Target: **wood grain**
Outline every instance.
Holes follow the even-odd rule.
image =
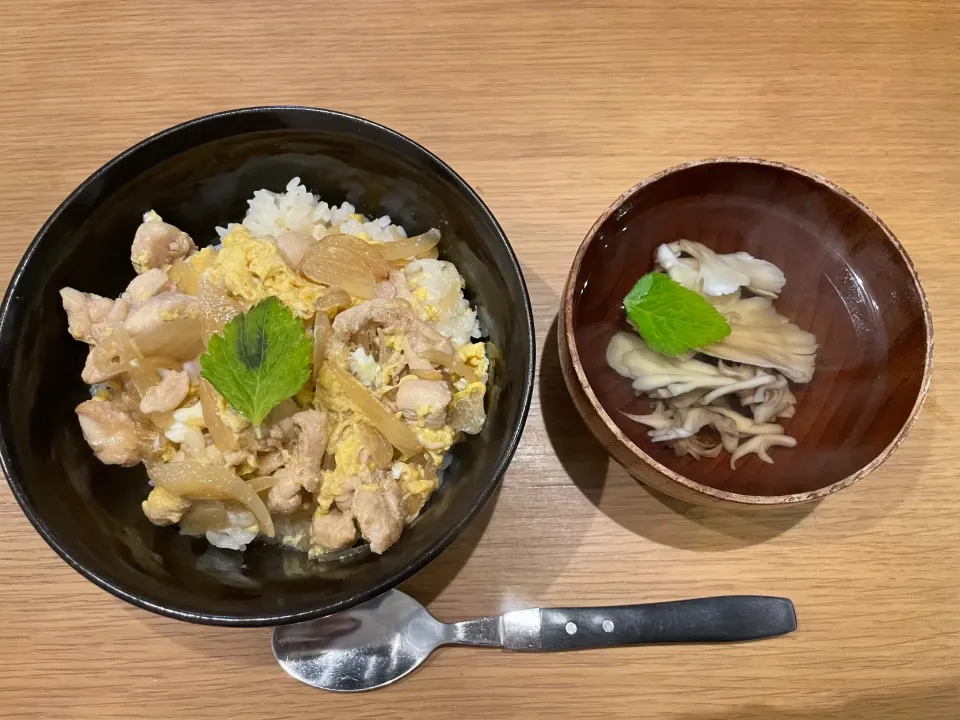
[[[23,517],[5,485],[0,491],[0,714],[11,718],[468,717],[644,717],[689,720],[736,718],[955,718],[960,704],[960,574],[954,554],[960,535],[954,461],[960,416],[960,334],[956,321],[957,209],[960,205],[960,13],[949,0],[570,2],[287,2],[215,1],[22,3],[0,0],[0,277],[6,280],[38,227],[66,194],[100,164],[144,136],[187,118],[230,107],[281,102],[329,106],[382,121],[430,147],[477,187],[505,227],[523,264],[537,311],[540,382],[523,442],[494,506],[451,548],[406,587],[443,619],[452,620],[529,604],[626,603],[721,593],[789,595],[796,602],[801,630],[783,639],[745,646],[709,648],[660,647],[538,656],[463,649],[445,649],[414,675],[390,689],[363,696],[329,696],[288,679],[271,659],[265,630],[238,631],[189,626],[129,607],[83,580],[49,550]],[[939,343],[933,389],[915,430],[888,463],[857,486],[794,513],[744,517],[654,497],[608,461],[573,414],[559,371],[553,321],[570,260],[587,229],[612,200],[642,177],[674,163],[711,155],[751,155],[778,159],[825,175],[864,201],[888,223],[914,259],[930,299]]]

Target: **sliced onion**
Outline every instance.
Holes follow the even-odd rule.
[[[144,358],[140,362],[141,365],[157,370],[161,369],[184,370],[184,361],[178,360],[170,357],[158,356]]]
[[[305,254],[314,241],[308,236],[291,231],[287,231],[278,236],[276,242],[277,248],[281,256],[289,267],[293,270],[297,271]]]
[[[175,421],[175,419],[172,412],[154,412],[147,415],[153,423],[159,428],[163,430],[169,429]]]
[[[279,482],[279,479],[273,475],[263,475],[254,477],[245,482],[256,492],[259,493],[271,488]]]
[[[323,312],[328,315],[335,314],[351,306],[351,299],[349,293],[338,287],[330,287],[323,293],[318,298],[315,305],[319,312]]]
[[[141,353],[121,323],[116,323],[110,327],[108,335],[91,349],[88,363],[102,381],[110,379],[128,371],[132,364],[143,357]]]
[[[159,373],[143,361],[139,360],[133,360],[127,368],[127,374],[142,399],[150,388],[158,384],[161,380]]]
[[[199,296],[201,331],[201,336],[205,346],[211,335],[221,333],[226,322],[241,313],[241,309],[237,303],[227,296],[226,291],[211,281],[202,278],[200,283]]]
[[[437,370],[431,369],[411,368],[410,373],[424,380],[435,381],[441,381],[443,378],[442,373]]]
[[[170,278],[179,289],[185,294],[195,296],[199,295],[200,280],[200,276],[191,264],[182,259],[178,259],[172,265],[168,273]]]
[[[315,316],[314,323],[313,368],[313,376],[315,380],[319,373],[320,368],[325,355],[331,330],[331,323],[328,316],[325,312],[318,311]]]
[[[224,453],[232,452],[238,448],[237,438],[226,425],[219,411],[218,393],[206,379],[201,379],[199,385],[199,395],[204,421],[216,446]]]
[[[212,500],[233,499],[247,507],[255,515],[261,531],[269,537],[274,537],[274,528],[272,519],[266,507],[255,491],[233,471],[227,468],[206,463],[176,462],[167,464],[155,463],[147,465],[147,472],[154,484],[177,496],[199,500]]]
[[[474,382],[478,379],[476,373],[457,356],[455,352],[449,353],[433,348],[428,348],[422,352],[422,357],[427,360],[447,368],[459,376],[465,379],[469,382]]]
[[[330,247],[341,248],[359,255],[370,270],[376,280],[386,280],[393,269],[376,247],[353,235],[339,233],[323,237],[320,242]]]
[[[436,311],[440,316],[452,310],[460,296],[460,287],[451,283],[449,287],[434,305]]]
[[[376,467],[381,468],[389,467],[393,463],[394,450],[393,446],[381,432],[371,425],[364,423],[360,423],[357,428],[359,437],[365,451]]]
[[[373,298],[375,293],[375,277],[361,255],[342,247],[335,247],[323,242],[318,242],[305,252],[300,269],[302,274],[312,281],[325,285],[342,288],[352,296],[367,299]]]
[[[202,500],[193,503],[183,515],[179,524],[181,534],[193,536],[202,536],[209,531],[220,531],[226,529],[229,525],[229,516],[222,502],[214,500]]]
[[[383,258],[389,261],[408,259],[423,255],[436,247],[441,238],[440,231],[434,228],[422,234],[415,236],[385,243],[376,246]]]
[[[183,436],[183,440],[180,444],[180,449],[184,451],[188,457],[202,457],[206,455],[207,448],[205,439],[201,430],[195,427],[187,427],[184,431]]]
[[[147,357],[159,356],[184,361],[195,359],[204,351],[205,344],[201,335],[202,329],[201,320],[197,318],[183,318],[163,323],[136,336],[135,343],[143,355]]]
[[[336,363],[328,362],[327,364],[341,385],[347,397],[376,429],[380,431],[406,458],[418,451],[420,447],[419,441],[413,431],[400,420],[385,409],[379,400],[374,396],[355,378]]]

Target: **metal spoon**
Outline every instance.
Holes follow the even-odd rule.
[[[527,609],[496,616],[450,624],[440,623],[417,601],[396,589],[352,609],[318,620],[274,627],[271,646],[278,662],[290,675],[307,684],[327,690],[351,692],[379,688],[402,678],[422,663],[440,645],[476,645],[528,651],[556,651],[657,643],[738,642],[778,636],[797,629],[794,603],[784,598],[757,596],[727,596],[648,604],[589,608]]]

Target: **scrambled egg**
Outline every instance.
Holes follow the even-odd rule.
[[[174,524],[180,521],[183,514],[190,505],[190,501],[173,494],[162,488],[156,487],[151,490],[146,500],[142,502],[141,506],[144,513],[152,523],[162,526]]]
[[[320,490],[317,495],[318,511],[324,513],[328,512],[336,496],[342,493],[348,480],[361,474],[366,469],[359,459],[363,445],[352,417],[340,422],[334,430],[328,443],[328,452],[332,451],[336,462],[335,470],[321,470],[321,479]]]
[[[417,437],[420,443],[438,466],[442,463],[443,457],[445,453],[454,443],[457,438],[457,434],[450,425],[446,425],[441,428],[435,429],[420,427],[413,427],[411,428]]]
[[[202,273],[212,265],[216,257],[216,251],[211,247],[206,247],[187,258],[186,262],[189,263],[198,274]]]
[[[437,487],[436,477],[426,478],[424,467],[421,465],[398,462],[392,466],[392,476],[397,480],[403,494],[404,509],[407,513],[409,522],[415,517]]]
[[[315,394],[310,382],[307,382],[294,396],[294,400],[300,408],[307,408],[313,405],[315,398]]]
[[[457,404],[464,401],[474,399],[482,399],[486,391],[486,385],[481,382],[471,382],[463,389],[453,394],[450,407],[453,408]]]
[[[461,346],[457,350],[458,356],[467,366],[476,371],[479,381],[485,383],[488,377],[489,365],[489,360],[486,353],[486,348],[484,343],[472,343]]]
[[[328,361],[322,366],[318,377],[316,397],[316,402],[321,409],[331,412],[344,413],[351,413],[355,410],[353,404],[346,396]]]
[[[229,292],[251,306],[269,296],[275,296],[285,305],[302,318],[314,317],[317,298],[327,289],[322,286],[307,281],[292,271],[280,255],[276,247],[268,241],[254,238],[244,226],[238,226],[222,239],[222,247],[216,254],[205,275],[212,280],[222,281]]]

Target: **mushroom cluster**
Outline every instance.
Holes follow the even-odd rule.
[[[699,243],[682,240],[657,248],[657,268],[682,285],[704,296],[724,317],[732,330],[726,338],[682,357],[667,357],[652,350],[639,335],[620,331],[611,339],[606,354],[607,363],[620,375],[630,378],[637,394],[646,394],[654,404],[653,411],[646,415],[625,414],[630,419],[648,426],[652,441],[668,443],[679,456],[716,458],[722,450],[728,452],[732,469],[745,456],[755,452],[763,462],[773,463],[767,451],[774,446],[795,447],[796,439],[786,434],[778,420],[794,417],[796,399],[788,383],[807,383],[813,377],[817,347],[816,338],[779,314],[772,304],[786,284],[784,274],[774,265],[745,253],[718,254]],[[715,431],[719,441],[699,434],[708,429]]]

